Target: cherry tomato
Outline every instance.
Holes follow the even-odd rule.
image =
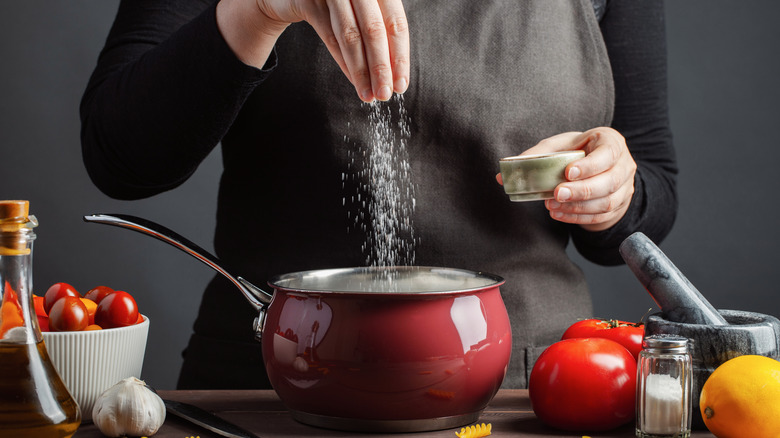
[[[111,288],[106,286],[97,286],[86,293],[84,297],[90,299],[98,305],[102,299],[106,296],[115,291]]]
[[[60,298],[69,296],[72,297],[80,298],[81,296],[74,287],[69,284],[60,282],[61,283],[56,283],[50,287],[44,295],[44,309],[47,315],[51,313],[51,309],[55,302],[59,300]]]
[[[601,338],[575,338],[557,342],[546,349],[537,360],[530,375],[528,390],[534,413],[544,423],[555,428],[573,431],[601,431],[613,429],[635,419],[635,401],[636,361],[624,347],[613,341]]]
[[[562,339],[581,338],[588,338],[595,337],[609,339],[623,345],[634,357],[636,361],[642,348],[642,342],[644,335],[644,324],[613,320],[587,319],[572,324],[563,334]]]
[[[102,330],[102,329],[103,328],[98,325],[93,324],[89,325],[84,329],[85,331]]]
[[[103,328],[111,328],[127,326],[135,324],[138,318],[138,308],[136,303],[132,296],[128,293],[123,291],[116,291],[103,298],[99,304],[95,316],[95,323]]]
[[[89,319],[88,312],[84,304],[79,297],[66,296],[56,301],[49,312],[49,327],[51,331],[80,331],[85,329],[89,324]]]

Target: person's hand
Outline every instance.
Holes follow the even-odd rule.
[[[220,21],[220,8],[225,2],[225,23],[219,26],[228,43],[241,59],[253,58],[248,63],[255,65],[264,63],[276,39],[290,23],[306,21],[314,28],[363,101],[388,100],[393,92],[402,93],[407,89],[409,82],[410,60],[409,37],[406,15],[401,0],[223,0],[218,7],[218,25]],[[272,43],[269,48],[265,40],[270,37]],[[229,7],[235,7],[236,13],[230,14]],[[258,45],[261,41],[265,42],[260,51]],[[254,10],[246,9],[251,4]],[[231,27],[237,23],[241,27]]]
[[[553,219],[563,222],[577,224],[590,231],[599,231],[608,229],[619,221],[627,211],[634,192],[634,178],[637,166],[628,149],[624,137],[612,128],[598,127],[583,133],[577,132],[564,133],[545,139],[526,151],[521,155],[547,153],[559,151],[584,149],[586,156],[568,165],[565,171],[566,182],[559,184],[554,191],[554,199],[545,200],[545,205]]]

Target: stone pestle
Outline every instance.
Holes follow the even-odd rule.
[[[665,319],[669,321],[692,324],[702,324],[720,326],[729,324],[724,318],[702,295],[693,285],[666,256],[647,236],[640,232],[636,232],[624,240],[620,246],[619,250],[623,259],[651,296],[660,309]]]

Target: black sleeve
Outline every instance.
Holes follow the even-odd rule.
[[[612,127],[623,135],[638,167],[635,179],[635,192],[627,213],[616,225],[606,231],[590,233],[578,226],[572,226],[573,242],[582,255],[593,262],[605,265],[613,265],[624,263],[618,252],[619,244],[633,232],[640,231],[657,243],[667,236],[675,220],[678,203],[676,185],[677,165],[668,118],[666,44],[663,1],[654,0],[611,0],[600,23],[613,71],[616,100]]]
[[[83,159],[90,177],[97,187],[111,197],[122,199],[138,199],[169,190],[183,183],[224,136],[247,97],[274,67],[275,55],[271,56],[263,71],[246,65],[236,58],[220,34],[216,24],[216,4],[208,0],[123,0],[82,99],[80,108]]]

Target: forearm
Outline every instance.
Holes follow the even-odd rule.
[[[89,174],[97,186],[110,196],[127,199],[146,197],[175,187],[186,180],[226,133],[245,100],[268,73],[245,64],[236,57],[219,32],[213,5],[189,6],[161,12],[157,2],[135,2],[122,3],[116,21],[83,98],[81,108],[83,157]]]

